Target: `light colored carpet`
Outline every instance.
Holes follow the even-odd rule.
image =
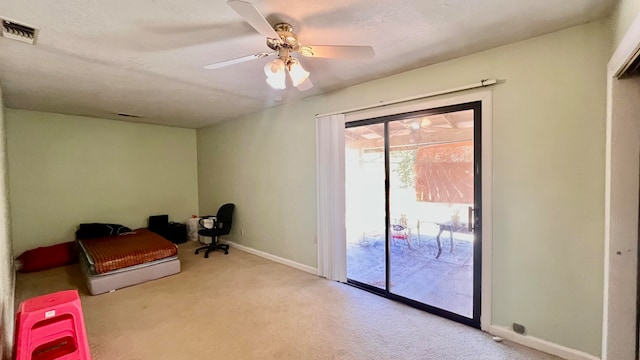
[[[180,245],[183,272],[176,275],[97,296],[89,296],[85,289],[77,265],[68,266],[30,274],[19,274],[17,278],[16,303],[33,296],[66,289],[80,290],[93,360],[184,359],[435,359],[441,360],[482,359],[558,359],[552,356],[508,342],[496,343],[488,334],[429,314],[349,286],[331,281],[233,249],[226,256],[221,252],[212,253],[208,259],[193,254],[194,242]]]

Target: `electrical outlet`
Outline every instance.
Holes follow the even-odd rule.
[[[240,231],[241,236],[245,235],[244,234],[244,230],[242,227]]]
[[[512,327],[514,332],[515,332],[519,334],[525,334],[526,330],[525,326],[521,324],[515,323],[513,323]]]

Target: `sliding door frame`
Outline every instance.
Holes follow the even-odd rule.
[[[481,90],[415,101],[359,111],[346,114],[345,125],[356,121],[363,125],[368,123],[367,119],[378,119],[370,123],[379,123],[382,118],[400,114],[430,109],[442,108],[479,101],[481,105],[481,115],[482,123],[480,127],[481,157],[481,188],[474,191],[481,191],[482,202],[479,206],[482,219],[480,234],[482,241],[482,248],[479,256],[481,269],[480,294],[480,329],[487,331],[492,322],[492,310],[491,306],[492,292],[492,226],[493,222],[492,211],[493,188],[492,173],[492,90]],[[388,293],[388,298],[405,302],[412,306],[420,308],[425,306],[420,303],[388,292],[389,276],[387,271],[386,286],[384,292]],[[389,210],[388,187],[388,181],[384,184],[387,198],[385,203],[387,229],[389,222]],[[381,289],[372,287],[362,286],[363,289],[379,294]],[[469,323],[469,318],[460,316],[460,322],[475,326]],[[388,146],[385,146],[385,158],[388,159]],[[389,257],[387,252],[386,257],[386,267],[388,268]],[[386,127],[385,122],[385,140],[388,144]],[[437,310],[432,312],[441,315]],[[445,311],[446,315],[451,313]],[[389,236],[388,231],[385,237]]]
[[[345,122],[345,128],[352,128],[376,124],[382,124],[384,137],[384,163],[385,169],[384,173],[385,211],[385,288],[383,289],[369,285],[353,279],[347,279],[348,283],[357,287],[385,297],[460,323],[474,327],[480,328],[480,316],[482,312],[481,296],[482,292],[482,220],[482,171],[481,167],[482,155],[482,101],[474,101],[473,102],[463,103],[434,108],[430,108],[404,113],[400,113],[374,118]],[[473,296],[471,300],[473,309],[471,318],[452,312],[393,293],[391,289],[391,258],[390,243],[391,211],[390,206],[391,202],[390,183],[391,174],[390,163],[390,144],[389,123],[417,117],[451,113],[465,110],[473,110],[474,127],[473,131],[474,173],[474,218],[473,222],[475,240],[473,246]]]

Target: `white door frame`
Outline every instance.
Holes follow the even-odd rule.
[[[604,294],[603,307],[602,360],[630,360],[636,358],[635,347],[638,334],[636,326],[636,299],[638,248],[638,224],[640,157],[640,84],[637,79],[619,80],[617,77],[640,48],[640,16],[637,16],[608,63],[607,74],[606,162],[605,177]]]

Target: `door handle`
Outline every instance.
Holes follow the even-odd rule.
[[[468,231],[471,232],[472,232],[474,228],[473,219],[474,208],[471,206],[469,206],[468,209]]]

